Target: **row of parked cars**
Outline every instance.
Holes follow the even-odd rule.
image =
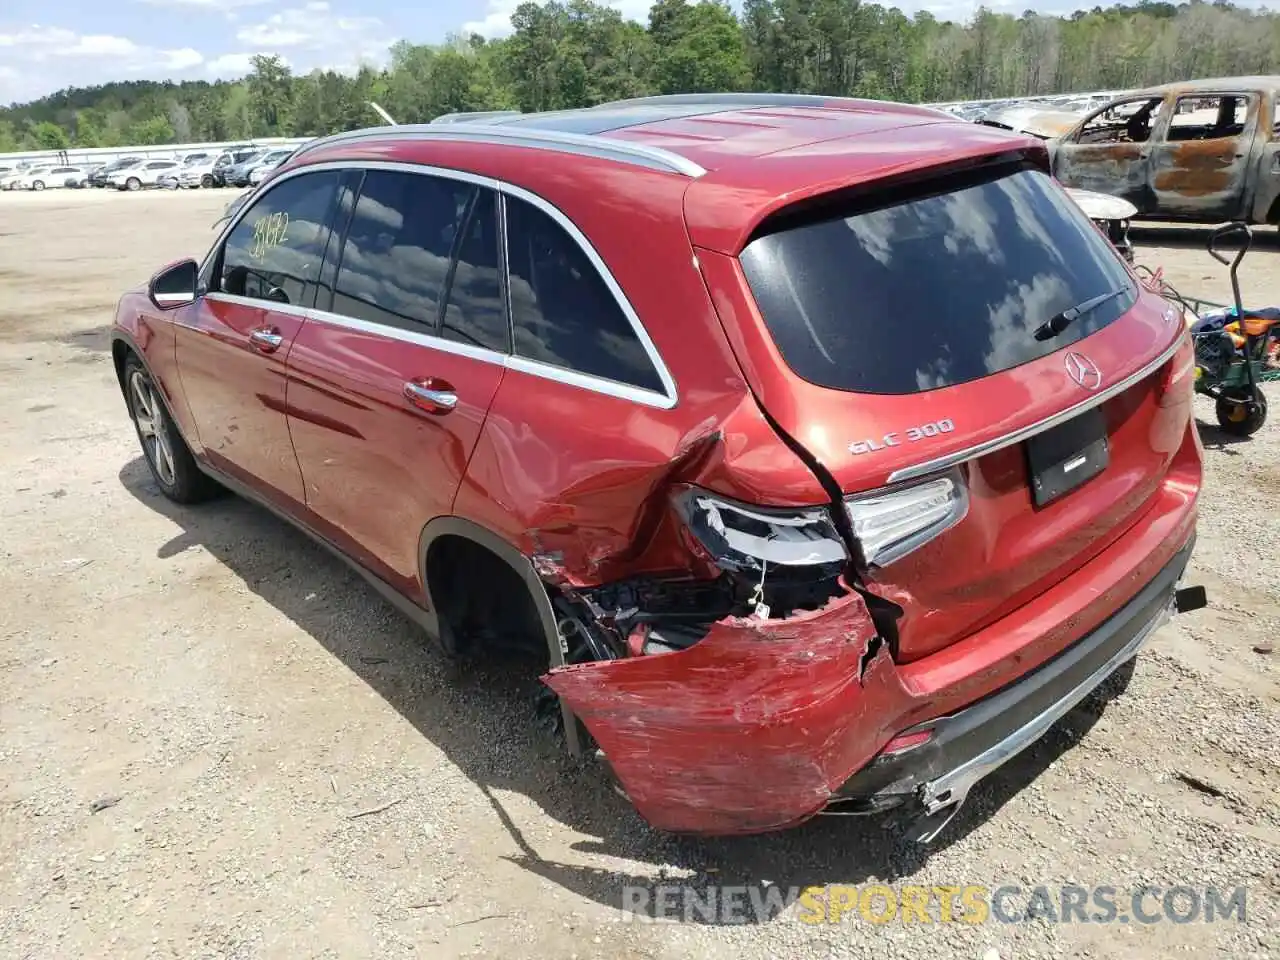
[[[123,191],[135,191],[150,188],[187,189],[254,186],[292,153],[294,148],[245,146],[216,152],[199,152],[168,159],[128,157],[102,164],[36,163],[23,168],[0,166],[0,190],[41,190],[57,188],[111,188]]]

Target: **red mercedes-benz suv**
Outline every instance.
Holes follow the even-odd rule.
[[[1043,144],[915,106],[805,96],[737,94],[646,98],[587,109],[359,130],[304,146],[235,211],[204,260],[173,263],[119,303],[112,347],[121,385],[156,484],[184,504],[228,487],[278,512],[347,559],[451,653],[525,646],[547,660],[545,699],[574,751],[588,739],[642,817],[664,830],[743,834],[793,825],[825,810],[906,815],[917,839],[932,839],[980,779],[1027,745],[1131,658],[1168,613],[1204,604],[1204,590],[1178,587],[1193,544],[1202,452],[1191,414],[1193,352],[1179,312],[1144,286],[1049,175]]]

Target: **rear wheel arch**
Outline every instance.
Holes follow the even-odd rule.
[[[531,560],[504,538],[479,524],[461,517],[438,517],[426,525],[420,536],[418,553],[420,577],[427,609],[438,618],[440,641],[449,653],[457,653],[464,639],[455,634],[462,597],[450,596],[451,574],[460,571],[455,564],[461,559],[476,565],[469,570],[485,566],[494,579],[484,581],[484,601],[492,605],[502,602],[504,591],[520,591],[510,602],[517,604],[526,599],[529,606],[523,610],[512,608],[511,612],[527,620],[529,630],[537,630],[546,644],[551,667],[559,665],[561,656],[556,620],[549,595]]]

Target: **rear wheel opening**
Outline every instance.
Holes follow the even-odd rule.
[[[1251,398],[1220,396],[1215,403],[1215,412],[1219,425],[1224,432],[1237,436],[1246,437],[1253,435],[1265,424],[1267,417],[1267,398],[1260,388],[1255,386]]]

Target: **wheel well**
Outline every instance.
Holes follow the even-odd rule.
[[[1276,225],[1280,224],[1280,196],[1277,195],[1268,211],[1265,222],[1272,225]]]
[[[503,652],[535,661],[541,670],[549,666],[549,650],[538,608],[525,579],[499,554],[470,538],[457,534],[444,534],[433,540],[427,550],[424,563],[427,591],[439,617],[442,642],[450,652],[464,654]]]
[[[113,364],[121,390],[125,391],[124,374],[124,368],[129,356],[134,355],[134,351],[122,340],[117,339],[112,341],[111,347]]]

